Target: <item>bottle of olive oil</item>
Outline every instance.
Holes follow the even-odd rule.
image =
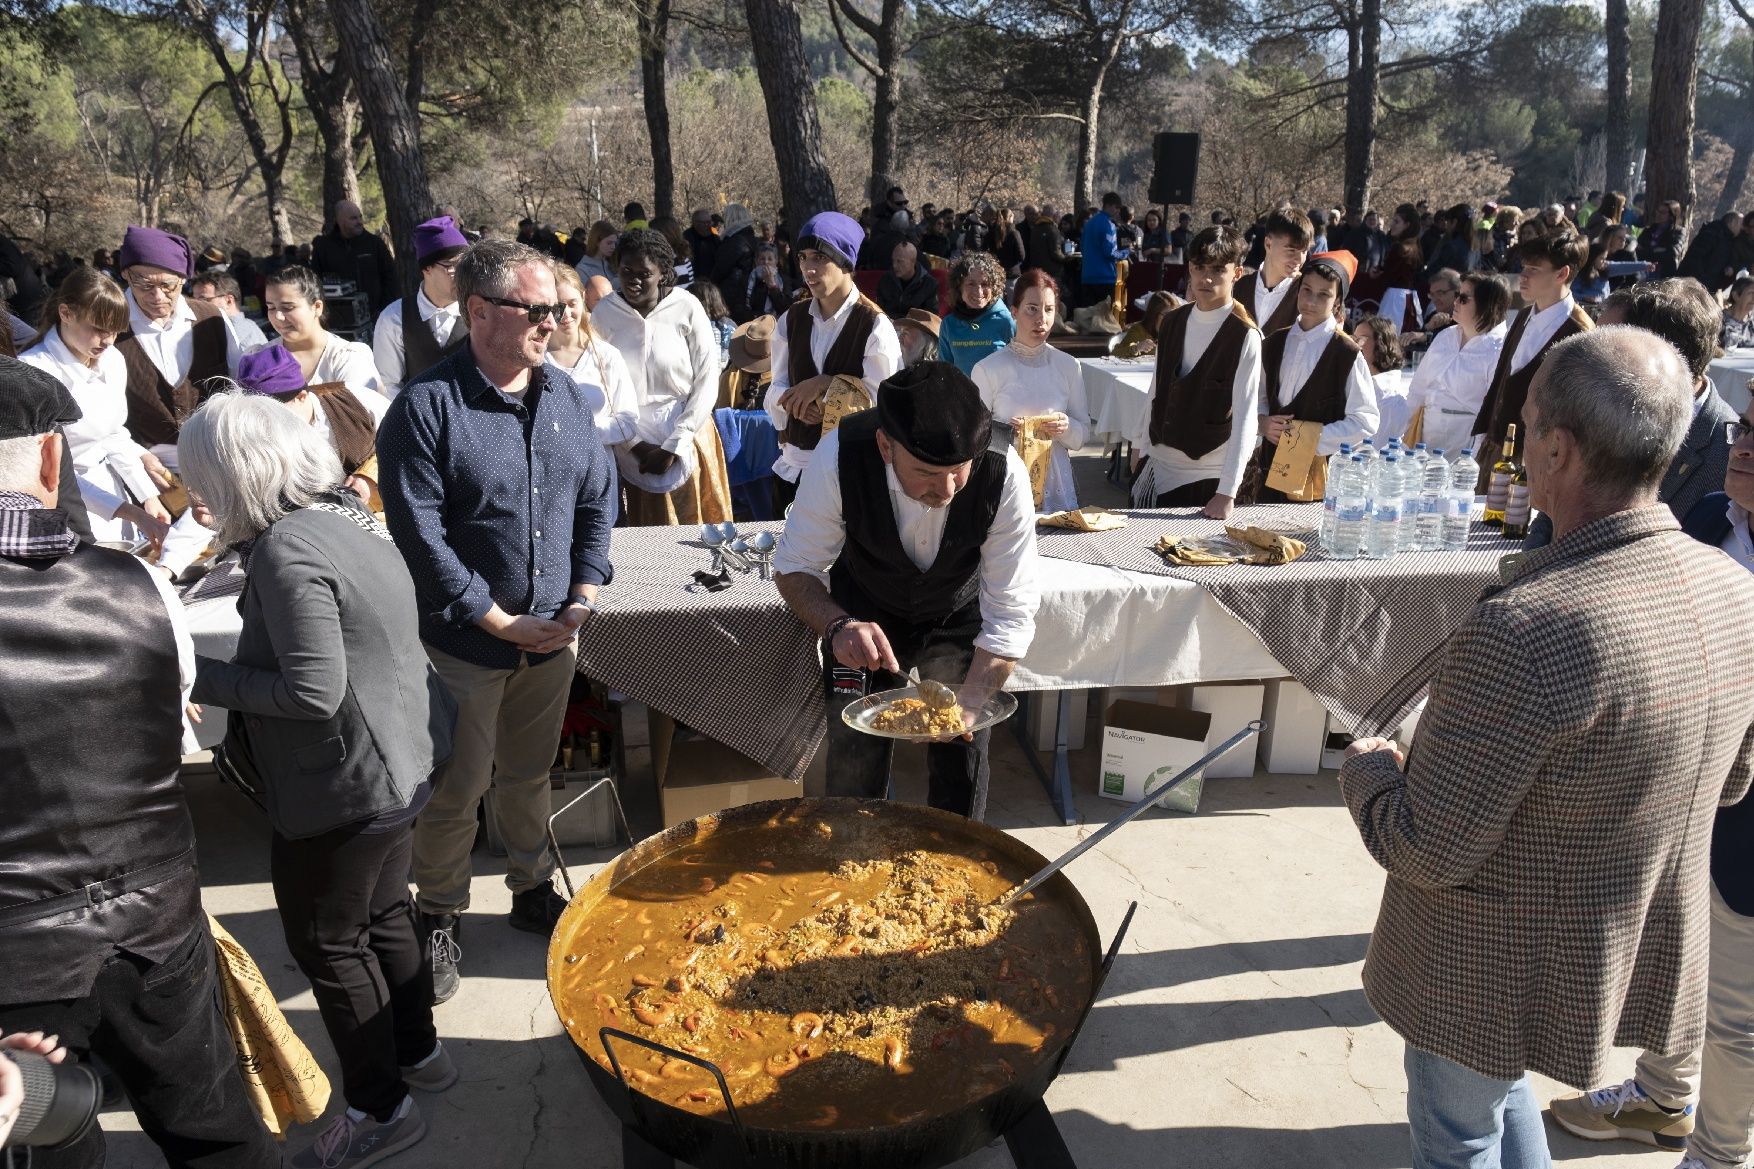
[[[1519,463],[1511,481],[1507,497],[1502,533],[1505,539],[1521,540],[1527,537],[1531,512],[1526,467]]]
[[[1493,525],[1503,525],[1512,481],[1519,469],[1515,456],[1516,434],[1516,423],[1511,423],[1507,427],[1501,458],[1494,464],[1490,476],[1483,518],[1483,522]]]

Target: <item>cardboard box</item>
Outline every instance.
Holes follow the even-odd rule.
[[[659,792],[664,828],[727,808],[768,800],[800,798],[803,794],[803,782],[773,775],[763,766],[723,744],[691,730],[677,727],[673,720],[656,711],[651,712],[652,761]]]
[[[1261,737],[1260,758],[1265,771],[1275,774],[1316,774],[1320,771],[1328,713],[1319,699],[1305,686],[1293,679],[1278,679],[1266,683],[1263,717],[1265,723]]]
[[[1212,717],[1196,711],[1122,700],[1111,703],[1106,712],[1099,792],[1100,796],[1133,804],[1149,790],[1162,785],[1203,755]],[[1164,797],[1158,806],[1185,812],[1197,811],[1204,776],[1197,773]]]
[[[1321,759],[1321,766],[1325,769],[1338,770],[1345,761],[1345,750],[1355,739],[1331,714],[1327,723],[1327,732]]]
[[[1211,716],[1204,749],[1210,751],[1262,716],[1265,688],[1261,682],[1242,683],[1202,684],[1191,686],[1187,693],[1187,705],[1189,709],[1206,713]],[[1249,777],[1255,773],[1258,744],[1252,739],[1239,744],[1204,768],[1206,778]]]
[[[604,785],[554,823],[556,839],[564,847],[608,848],[617,845],[619,830],[609,786]],[[557,813],[599,779],[611,775],[608,768],[569,771],[557,768],[550,771],[551,810]],[[498,823],[494,789],[490,787],[484,798],[487,845],[491,856],[502,857],[507,854],[504,838]]]

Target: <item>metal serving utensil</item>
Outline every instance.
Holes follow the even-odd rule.
[[[763,531],[748,537],[746,543],[748,548],[760,566],[762,580],[770,580],[772,563],[777,547],[777,538],[770,532]]]
[[[1255,720],[1180,772],[1163,785],[1149,789],[1145,795],[1108,824],[1054,860],[1034,875],[993,902],[997,908],[1009,905],[1043,884],[1068,864],[1088,851],[1164,797],[1167,793],[1231,749],[1262,730],[1262,720]]]
[[[716,524],[706,523],[702,526],[699,538],[701,543],[712,551],[713,557],[709,572],[714,575],[722,571],[723,567],[722,547],[724,542],[724,538]]]

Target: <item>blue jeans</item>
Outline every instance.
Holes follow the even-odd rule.
[[[1405,1068],[1409,1087],[1408,1110],[1414,1169],[1552,1169],[1540,1107],[1527,1076],[1511,1081],[1490,1078],[1446,1059],[1407,1046]]]

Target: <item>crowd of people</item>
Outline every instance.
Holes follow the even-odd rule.
[[[763,410],[777,437],[772,501],[786,522],[773,562],[779,597],[821,640],[821,684],[830,705],[907,679],[1000,688],[1029,647],[1041,598],[1036,518],[1079,506],[1071,459],[1092,434],[1079,363],[1057,343],[1078,313],[1113,311],[1114,348],[1155,362],[1151,400],[1131,444],[1134,503],[1228,519],[1237,506],[1296,498],[1266,484],[1281,444],[1306,432],[1322,457],[1367,440],[1496,452],[1515,426],[1540,524],[1446,649],[1412,758],[1382,739],[1353,744],[1340,788],[1389,884],[1364,980],[1373,1006],[1408,1041],[1409,1116],[1419,1166],[1547,1165],[1531,1069],[1588,1090],[1552,1104],[1565,1128],[1596,1139],[1630,1136],[1684,1152],[1685,1169],[1741,1169],[1754,1140],[1754,1036],[1749,1029],[1754,818],[1738,804],[1754,771],[1753,579],[1754,427],[1717,396],[1706,367],[1751,329],[1750,225],[1726,217],[1682,247],[1672,206],[1640,211],[1615,194],[1543,209],[1400,206],[1389,220],[1277,205],[1248,226],[1134,215],[1115,194],[1079,218],[1042,208],[913,209],[899,186],[860,217],[821,211],[791,233],[733,203],[680,223],[642,210],[565,235],[526,220],[514,240],[465,231],[453,210],[418,225],[413,296],[401,296],[394,259],[351,202],[314,244],[265,264],[141,225],[87,263],[16,266],[0,339],[0,700],[14,729],[1,743],[0,905],[0,1023],[11,1045],[101,1058],[172,1165],[277,1166],[281,1157],[245,1099],[212,999],[214,970],[178,768],[206,704],[230,712],[221,764],[265,794],[275,905],[340,1062],[345,1109],[291,1165],[365,1166],[412,1146],[426,1131],[413,1091],[442,1093],[458,1076],[433,1021],[461,981],[477,809],[489,794],[507,855],[512,927],[546,937],[564,907],[546,831],[552,767],[584,631],[613,580],[611,530],[734,518],[717,408]],[[196,657],[172,579],[235,553],[244,576],[241,635],[230,661]],[[988,731],[928,748],[929,802],[980,819],[988,796]],[[829,719],[829,793],[877,798],[889,790],[888,744]],[[1595,1088],[1612,1043],[1646,1046],[1634,1081]],[[1125,329],[1128,267],[1157,261],[1168,269]],[[99,1133],[40,1163],[101,1164]],[[0,1076],[0,1137],[16,1111]]]

